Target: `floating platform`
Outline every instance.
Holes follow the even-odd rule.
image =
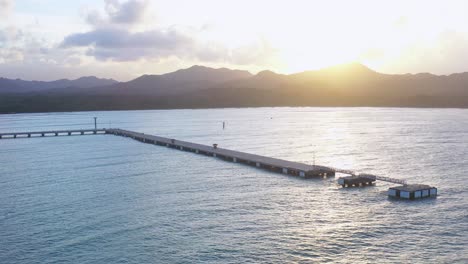
[[[340,185],[344,188],[347,187],[351,187],[368,186],[373,185],[377,178],[373,177],[356,175],[352,175],[354,176],[340,177],[337,182]]]
[[[432,197],[436,197],[437,195],[437,188],[429,186],[430,185],[416,184],[409,184],[411,185],[406,185],[394,187],[389,188],[388,192],[388,196],[398,198],[407,199],[411,200],[416,199]]]

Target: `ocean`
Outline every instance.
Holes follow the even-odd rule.
[[[353,170],[404,179],[411,183],[429,184],[438,188],[439,197],[414,201],[390,200],[386,193],[392,183],[378,182],[372,187],[342,188],[335,183],[338,176],[324,179],[304,179],[270,172],[205,156],[142,143],[128,138],[106,135],[43,137],[0,140],[0,263],[323,263],[468,263],[468,109],[358,108],[306,108],[268,108],[126,111],[25,114],[0,115],[0,132],[93,128],[95,116],[100,128],[118,128],[210,145],[216,143],[220,147],[295,161]]]

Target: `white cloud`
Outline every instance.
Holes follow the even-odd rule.
[[[85,55],[94,57],[97,61],[105,61],[109,60],[120,61],[133,61],[143,59],[157,60],[163,58],[174,55],[180,55],[191,48],[194,42],[191,36],[174,27],[167,29],[154,29],[139,31],[134,29],[145,20],[147,10],[149,9],[149,1],[130,0],[123,3],[117,0],[105,0],[105,14],[102,14],[95,10],[90,11],[86,16],[86,21],[92,26],[92,30],[82,33],[77,33],[71,34],[65,37],[61,45],[64,48],[71,48],[75,47],[86,48]]]
[[[110,18],[110,22],[114,23],[129,24],[133,24],[138,23],[144,20],[146,13],[148,9],[149,3],[147,0],[130,0],[126,2],[122,3],[116,0],[105,0],[106,6],[106,11]]]
[[[444,31],[435,37],[431,42],[425,43],[415,43],[406,47],[396,54],[390,54],[389,56],[381,58],[375,58],[375,63],[386,72],[414,72],[414,68],[419,70],[416,72],[428,72],[442,74],[448,74],[468,71],[466,63],[468,60],[468,34],[464,32],[450,31]],[[385,51],[380,53],[385,56]]]
[[[239,47],[229,48],[217,41],[201,38],[200,34],[210,29],[206,27],[200,30],[194,30],[188,27],[176,26],[165,28],[155,28],[143,30],[136,30],[139,24],[145,21],[146,13],[149,8],[149,2],[132,0],[122,3],[117,0],[105,0],[105,14],[101,14],[95,10],[90,11],[86,16],[86,21],[92,26],[92,30],[82,33],[76,33],[66,36],[61,46],[65,48],[71,48],[75,47],[86,48],[85,55],[93,57],[99,61],[121,61],[152,60],[156,61],[173,57],[189,60],[195,60],[203,63],[222,62],[243,65],[263,62],[273,54],[273,50],[268,42],[264,39],[259,43],[255,43]]]
[[[11,14],[9,21],[11,26],[0,28],[0,64],[3,76],[41,79],[56,79],[77,74],[85,74],[88,69],[100,69],[93,74],[119,79],[136,77],[140,73],[161,73],[196,64],[218,67],[225,67],[249,69],[252,64],[266,65],[267,57],[271,56],[272,49],[266,40],[257,40],[241,41],[233,45],[228,45],[212,34],[214,28],[171,24],[154,24],[154,10],[149,0],[103,0],[101,9],[94,5],[81,7],[82,23],[73,18],[66,23],[61,23],[67,20],[67,15],[38,15],[21,13]],[[1,0],[2,6],[12,6],[12,1]],[[37,71],[32,70],[37,64]],[[127,72],[130,68],[134,72]]]
[[[14,5],[14,1],[12,0],[0,0],[0,20],[4,19],[2,18],[7,18],[11,13]]]
[[[87,0],[73,1],[51,0],[0,0],[0,54],[1,74],[12,73],[15,68],[19,77],[29,75],[35,64],[43,74],[43,78],[62,78],[61,74],[86,74],[88,69],[100,70],[94,74],[121,79],[134,77],[142,73],[162,73],[197,64],[216,67],[240,68],[252,71],[270,69],[282,72],[296,72],[359,59],[379,71],[392,73],[421,72],[445,73],[467,71],[466,58],[468,43],[468,17],[465,13],[468,7],[467,1],[452,0],[442,3],[438,1],[400,1],[384,2],[367,0],[345,1],[294,0],[284,1],[250,0],[225,1],[199,0],[195,1],[181,0],[162,1],[144,0]],[[28,66],[20,70],[21,63]],[[63,71],[57,70],[61,66]]]
[[[156,59],[173,55],[180,55],[193,46],[193,39],[176,30],[170,30],[166,31],[158,30],[154,30],[139,32],[132,32],[126,29],[106,28],[98,28],[85,33],[78,33],[67,36],[62,43],[62,47],[88,47],[86,55],[91,56],[99,60],[132,61],[144,58],[151,58]]]

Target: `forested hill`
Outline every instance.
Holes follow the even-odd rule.
[[[309,71],[287,75],[266,71],[253,75],[248,72],[223,68],[219,69],[197,66],[162,75],[145,75],[130,81],[120,83],[110,80],[100,85],[77,86],[71,85],[35,89],[30,87],[30,91],[21,90],[19,84],[0,79],[0,113],[28,112],[111,110],[188,108],[241,107],[284,106],[368,106],[391,107],[455,107],[464,108],[468,107],[468,73],[460,73],[444,76],[425,73],[396,75],[378,73],[360,64],[346,64],[315,71]]]

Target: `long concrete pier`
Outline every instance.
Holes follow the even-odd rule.
[[[157,145],[214,157],[237,163],[241,163],[276,172],[305,178],[335,176],[335,171],[331,168],[323,166],[318,166],[284,160],[232,150],[217,147],[216,145],[211,146],[156,136],[120,129],[107,129],[105,133],[131,138],[145,143]]]
[[[389,197],[396,197],[411,200],[426,197],[435,197],[437,194],[437,188],[428,185],[414,184],[410,185],[404,180],[364,173],[358,173],[352,170],[339,169],[331,167],[312,165],[248,153],[221,148],[214,144],[211,146],[157,136],[120,129],[82,129],[78,130],[63,130],[49,131],[0,133],[0,139],[13,138],[38,137],[66,135],[85,135],[108,134],[125,137],[128,137],[141,142],[170,148],[218,158],[235,163],[241,163],[270,171],[306,178],[334,176],[337,173],[351,175],[346,177],[340,177],[337,182],[343,187],[352,187],[373,185],[376,180],[398,183],[404,185],[390,188],[388,192]]]
[[[365,173],[358,173],[352,170],[347,170],[324,166],[314,165],[290,161],[232,150],[220,148],[215,144],[211,146],[173,139],[120,129],[79,129],[77,130],[65,130],[45,131],[0,133],[0,139],[13,138],[36,137],[69,135],[78,135],[109,134],[119,136],[128,137],[142,142],[200,154],[219,158],[228,161],[245,164],[259,168],[275,172],[307,178],[333,176],[337,173],[351,175],[353,181],[359,178],[363,181],[372,182],[378,180],[407,185],[405,180],[379,176]]]

